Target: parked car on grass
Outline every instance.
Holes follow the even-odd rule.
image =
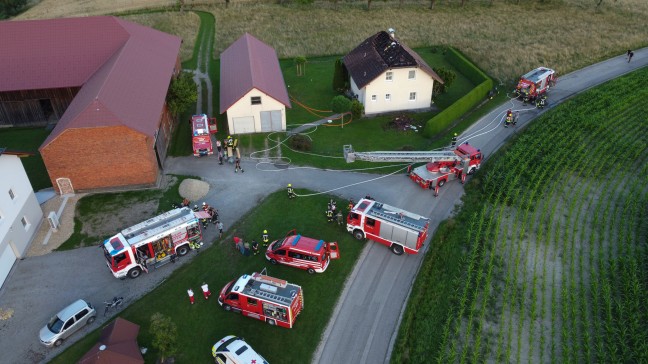
[[[51,318],[48,324],[40,330],[40,340],[42,344],[48,347],[56,346],[60,346],[65,339],[86,325],[94,322],[96,318],[96,311],[92,305],[85,300],[79,299],[63,309]]]
[[[212,355],[215,359],[215,362],[219,364],[245,364],[249,363],[264,364],[269,364],[266,360],[252,349],[243,339],[232,335],[229,335],[217,342],[212,349]]]

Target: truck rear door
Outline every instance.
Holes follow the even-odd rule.
[[[328,248],[327,248],[329,255],[331,259],[339,259],[340,257],[340,253],[338,247],[338,243],[336,242],[332,242],[328,243]]]

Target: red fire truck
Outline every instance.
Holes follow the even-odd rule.
[[[340,256],[337,242],[328,242],[299,235],[296,235],[296,230],[291,230],[285,238],[274,241],[269,246],[266,252],[266,258],[273,264],[282,264],[295,267],[306,270],[310,274],[324,272],[327,268],[331,259],[339,259]]]
[[[481,151],[466,142],[457,146],[454,150],[428,151],[389,151],[367,152],[355,152],[351,145],[344,145],[344,155],[348,163],[358,160],[377,162],[427,162],[426,164],[409,171],[409,178],[424,188],[429,189],[434,189],[434,197],[438,196],[440,188],[449,180],[460,179],[462,183],[465,181],[466,175],[470,175],[480,168],[483,157]]]
[[[210,135],[210,131],[209,120],[205,114],[198,115],[193,115],[191,120],[192,128],[192,138],[193,152],[194,156],[204,156],[213,154],[213,147]]]
[[[116,278],[137,278],[143,271],[148,273],[149,267],[157,268],[169,262],[174,261],[177,256],[184,256],[193,248],[197,247],[201,244],[202,236],[198,220],[191,209],[184,207],[169,211],[126,229],[104,241],[102,246],[107,265]]]
[[[292,328],[296,318],[302,310],[304,304],[302,287],[286,281],[258,273],[254,273],[250,275],[245,274],[239,278],[228,283],[220,292],[218,299],[219,304],[227,311],[239,312],[246,316],[267,322],[269,324],[288,328]]]
[[[417,254],[427,237],[429,222],[428,218],[376,201],[362,198],[350,211],[347,218],[347,229],[357,240],[369,239],[389,247],[395,255],[402,255],[405,251],[409,254]]]
[[[556,86],[555,85],[557,78],[554,70],[544,67],[539,67],[529,72],[521,77],[515,90],[516,96],[526,102],[533,101],[539,97],[546,94],[550,87]]]

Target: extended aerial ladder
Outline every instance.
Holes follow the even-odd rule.
[[[373,162],[409,162],[413,163],[424,162],[451,161],[461,162],[461,157],[456,154],[454,150],[430,151],[385,151],[363,152],[354,152],[352,145],[344,145],[344,155],[347,163],[351,163],[357,160]]]

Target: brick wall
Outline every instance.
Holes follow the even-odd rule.
[[[58,193],[57,178],[69,178],[75,191],[133,185],[151,185],[155,183],[158,175],[158,168],[153,146],[153,138],[124,126],[69,129],[65,131],[41,150],[41,154],[53,185]]]

